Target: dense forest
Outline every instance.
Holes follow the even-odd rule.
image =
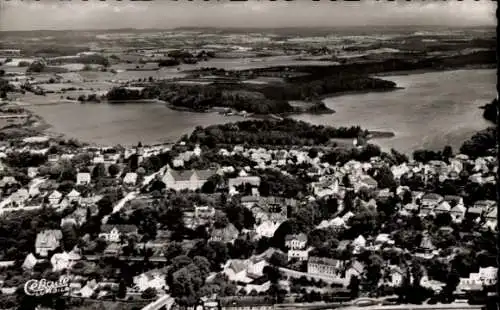
[[[315,145],[326,145],[334,138],[347,138],[366,137],[369,131],[363,130],[358,126],[333,128],[335,127],[312,125],[302,121],[297,121],[290,119],[285,119],[281,121],[271,120],[255,121],[257,120],[245,121],[221,125],[215,125],[204,128],[198,126],[189,137],[189,141],[198,143],[212,147],[216,145],[233,145],[237,144],[285,146],[298,145],[314,146]]]
[[[316,80],[298,85],[294,83],[284,83],[260,85],[251,85],[236,83],[221,83],[206,85],[183,85],[172,83],[162,82],[146,87],[143,91],[131,90],[123,88],[113,88],[107,95],[108,100],[132,100],[157,98],[167,102],[173,106],[199,112],[208,110],[213,107],[225,107],[257,114],[277,114],[306,112],[311,113],[333,113],[319,99],[325,95],[348,91],[381,90],[394,89],[396,86],[394,82],[369,77],[349,76],[327,76]],[[295,107],[289,104],[288,100],[301,100],[310,102],[307,107]]]

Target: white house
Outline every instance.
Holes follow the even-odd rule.
[[[354,252],[358,252],[363,249],[365,248],[366,244],[366,239],[361,235],[359,235],[355,240],[354,238],[352,245],[354,249]]]
[[[132,279],[135,287],[138,291],[142,292],[149,288],[153,288],[157,290],[166,290],[167,286],[165,278],[166,275],[159,270],[155,269],[136,276]]]
[[[62,230],[45,230],[39,233],[38,232],[35,243],[35,247],[36,253],[42,256],[47,256],[49,251],[55,250],[60,244],[60,240],[62,239]]]
[[[295,249],[290,249],[287,253],[288,259],[290,260],[294,258],[296,258],[301,261],[307,261],[309,257],[309,253],[313,248],[311,247],[307,249],[299,249],[293,250]]]
[[[86,172],[84,173],[82,172],[77,174],[77,180],[76,184],[79,185],[86,185],[90,184],[91,180],[91,174]]]
[[[38,261],[35,256],[31,253],[27,255],[22,265],[22,268],[26,270],[31,270],[38,262]]]
[[[66,198],[71,202],[80,202],[81,195],[77,190],[73,189],[72,190],[71,192],[67,194]]]
[[[36,167],[29,167],[27,170],[27,174],[29,178],[33,179],[34,178],[38,175],[38,168]]]
[[[49,203],[54,206],[58,204],[62,198],[63,194],[56,190],[55,190],[49,195],[48,200],[49,198]]]
[[[299,233],[301,234],[291,235],[287,235],[285,238],[285,246],[290,249],[295,250],[300,250],[305,248],[307,241],[307,237],[308,236],[303,233]]]
[[[167,188],[172,189],[179,191],[185,189],[194,191],[201,188],[210,177],[216,174],[216,171],[212,170],[190,170],[176,171],[168,168],[165,174],[162,179],[165,184]]]
[[[137,173],[131,172],[130,172],[126,174],[123,180],[123,183],[129,185],[135,185],[137,181],[137,177],[138,177]]]
[[[111,242],[116,242],[114,243],[120,242],[121,237],[122,235],[129,236],[127,235],[137,234],[138,230],[138,228],[134,225],[102,225],[101,227],[101,231],[99,235],[100,238],[104,238],[106,241]]]
[[[63,252],[61,253],[55,253],[50,260],[51,263],[53,268],[53,271],[60,271],[62,270],[71,268],[74,264],[76,262],[82,258],[79,254],[73,252],[67,253],[69,252]]]

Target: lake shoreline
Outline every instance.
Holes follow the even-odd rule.
[[[241,121],[246,118],[227,116],[228,120],[221,120],[221,116],[210,116],[210,112],[214,113],[213,111],[209,111],[206,113],[196,113],[191,111],[185,110],[182,112],[188,112],[191,114],[186,113],[185,115],[173,116],[173,120],[176,117],[181,117],[191,119],[191,121],[183,121],[178,124],[174,125],[173,130],[168,127],[170,116],[166,116],[166,122],[163,131],[170,132],[170,135],[166,134],[163,134],[157,129],[158,125],[152,125],[148,131],[142,132],[140,125],[135,125],[134,130],[140,130],[137,134],[128,136],[127,134],[118,139],[114,138],[107,133],[99,134],[99,138],[94,138],[95,134],[90,131],[88,135],[85,128],[78,128],[78,132],[76,134],[72,129],[71,123],[62,127],[57,124],[59,132],[54,130],[54,124],[51,123],[38,114],[39,112],[37,108],[39,106],[44,106],[43,104],[37,105],[33,105],[33,109],[29,106],[24,106],[13,101],[11,102],[13,104],[28,111],[33,115],[37,116],[37,123],[36,130],[42,134],[58,138],[63,137],[67,139],[74,138],[83,143],[94,145],[134,145],[139,141],[141,141],[145,144],[149,144],[153,145],[158,144],[170,144],[176,142],[183,134],[188,134],[192,131],[191,126],[195,127],[197,125],[205,127],[210,124],[229,123]],[[338,108],[337,104],[332,105],[331,101],[327,106],[332,109],[336,109],[336,113],[330,113],[319,115],[319,113],[295,113],[283,115],[266,115],[262,116],[252,115],[246,119],[259,118],[272,118],[279,119],[285,117],[290,117],[294,119],[299,119],[314,124],[322,124],[335,127],[344,126],[347,124],[352,125],[358,125],[369,130],[371,143],[378,144],[376,140],[379,140],[382,146],[387,148],[388,144],[390,149],[393,145],[397,145],[401,144],[402,137],[406,135],[404,128],[399,128],[398,125],[392,126],[391,120],[388,121],[387,125],[381,125],[377,123],[373,124],[364,122],[358,118],[352,118],[346,113],[344,108]],[[378,90],[372,90],[349,92],[336,93],[331,96],[327,98],[363,94],[389,93],[398,90],[403,90],[407,88],[397,87],[392,89]],[[45,111],[56,111],[48,113],[56,113],[59,109],[47,107],[47,110],[43,110],[42,116],[43,115],[47,116]],[[408,144],[405,142],[402,146],[394,147],[396,149],[401,148],[405,153],[411,150],[404,145]],[[420,147],[424,147],[424,144],[420,145],[420,140],[415,140],[415,146],[411,149],[417,149]],[[404,101],[405,93],[395,95],[397,97]],[[440,95],[437,93],[431,96],[436,99],[440,99]],[[416,75],[424,72],[412,71],[410,75]],[[442,70],[433,70],[432,73],[445,72]],[[337,114],[338,116],[332,118],[332,122],[328,120],[332,117],[329,115],[334,115]],[[66,112],[67,117],[71,117],[72,112]],[[384,141],[391,141],[394,137],[397,141],[393,142],[381,142]],[[352,98],[348,101],[356,102],[357,98]],[[207,116],[195,116],[195,114],[207,114]],[[457,71],[464,70],[463,69],[445,70],[448,71]],[[125,125],[117,125],[112,129],[116,131],[116,128]],[[120,122],[121,117],[117,116],[116,122]],[[101,121],[91,126],[90,127],[102,124]],[[452,137],[450,141],[456,141],[457,137]],[[384,117],[384,115],[378,116],[374,112],[374,117]],[[53,122],[57,121],[52,117],[48,117]],[[144,113],[145,117],[150,114],[155,112]],[[472,126],[469,130],[473,131],[476,126]],[[478,95],[477,98],[486,97],[483,95]],[[66,108],[67,110],[71,111],[75,110],[72,108]],[[128,126],[125,126],[124,131],[129,130]],[[428,94],[432,94],[432,90],[428,90]],[[367,96],[359,98],[359,100],[363,100]],[[150,104],[144,104],[144,107],[148,106],[151,107]],[[146,121],[144,126],[149,126],[148,122]],[[439,140],[436,140],[431,142],[436,144]],[[481,77],[486,73],[479,73]],[[432,77],[431,81],[436,79],[436,77]],[[64,134],[59,133],[64,129]],[[469,132],[463,131],[468,135],[469,135]],[[363,112],[369,115],[368,111]],[[339,123],[336,119],[342,120]],[[74,113],[78,114],[78,109]],[[122,142],[113,142],[117,140]],[[390,95],[391,99],[394,95]],[[139,124],[143,121],[135,123]],[[378,127],[382,130],[377,130]],[[482,69],[488,70],[489,69],[481,68]],[[175,110],[181,110],[176,108],[175,108]],[[388,124],[390,127],[386,128]],[[380,94],[376,97],[379,98]],[[107,113],[114,113],[112,112],[106,112]],[[465,73],[467,76],[469,73]],[[75,104],[72,105],[81,106]],[[83,124],[85,127],[85,121]],[[398,133],[401,131],[401,135]],[[422,77],[421,79],[426,79]],[[135,108],[130,109],[135,110]]]

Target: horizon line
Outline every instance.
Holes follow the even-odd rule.
[[[414,25],[370,25],[350,26],[346,25],[332,26],[287,26],[271,27],[267,26],[261,27],[255,26],[251,27],[241,26],[221,27],[217,26],[189,26],[167,27],[150,27],[144,28],[128,27],[106,28],[98,28],[94,29],[90,28],[72,29],[68,28],[54,29],[38,29],[24,30],[20,29],[16,30],[0,30],[0,33],[19,32],[65,32],[69,31],[78,32],[118,31],[128,30],[139,31],[170,31],[191,29],[200,30],[242,30],[246,29],[253,30],[275,30],[298,29],[320,29],[324,30],[340,28],[392,28],[398,26],[393,30],[397,32],[401,28],[421,27],[428,28],[468,29],[475,28],[490,28],[495,29],[496,25],[420,25],[416,24]]]

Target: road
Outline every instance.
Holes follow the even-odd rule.
[[[126,203],[127,202],[135,198],[138,194],[137,190],[133,192],[130,192],[115,205],[111,214],[119,212],[124,206]],[[106,224],[108,220],[109,216],[110,215],[106,215],[102,220],[102,224]]]
[[[166,310],[170,310],[170,309],[173,305],[175,301],[174,298],[167,294],[161,297],[155,301],[149,304],[142,308],[142,310],[158,310],[162,308],[164,306]]]

